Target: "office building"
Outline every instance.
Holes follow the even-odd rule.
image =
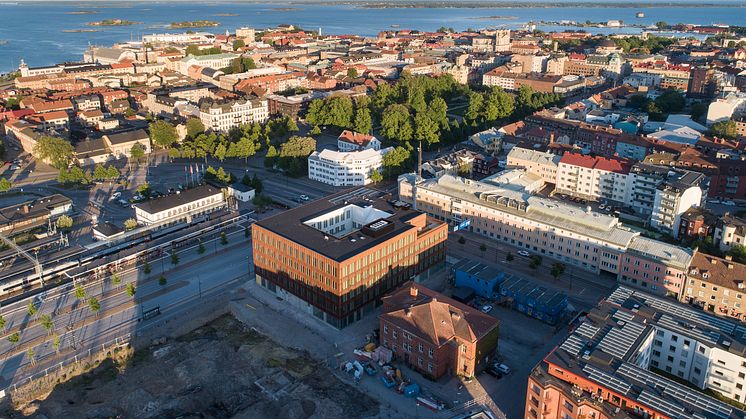
[[[363,186],[371,183],[371,175],[376,171],[380,173],[384,156],[394,148],[390,147],[379,151],[371,148],[358,151],[343,152],[326,149],[313,152],[308,158],[308,173],[309,179],[314,180],[335,186]]]
[[[292,306],[337,328],[342,328],[358,320],[378,306],[382,297],[405,282],[411,280],[417,281],[427,277],[431,269],[440,269],[444,260],[447,225],[413,209],[409,205],[393,200],[391,196],[373,189],[362,187],[338,193],[259,221],[252,228],[253,257],[257,283],[273,292]]]

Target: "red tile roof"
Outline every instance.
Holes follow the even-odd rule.
[[[587,168],[591,168],[604,171],[618,173],[629,173],[632,164],[629,160],[616,158],[595,157],[576,153],[568,152],[563,155],[559,163]]]
[[[347,130],[345,130],[339,135],[338,139],[350,143],[365,147],[375,136],[355,132]]]

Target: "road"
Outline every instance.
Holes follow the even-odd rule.
[[[50,292],[43,301],[33,300],[38,311],[33,317],[28,312],[29,299],[3,307],[3,316],[6,320],[5,331],[0,342],[0,351],[4,360],[0,369],[0,388],[4,388],[13,382],[77,355],[86,354],[89,349],[95,349],[117,337],[135,333],[144,325],[138,321],[144,311],[159,307],[162,314],[147,322],[151,324],[161,321],[176,309],[185,310],[199,303],[200,299],[224,292],[249,273],[251,252],[249,239],[244,237],[243,228],[236,228],[229,235],[229,244],[225,247],[219,244],[217,236],[212,242],[205,242],[205,254],[199,254],[197,246],[179,249],[179,265],[173,266],[169,255],[165,255],[161,260],[151,261],[152,273],[146,276],[140,268],[134,268],[118,273],[123,282],[117,286],[108,278],[84,284],[86,298],[97,297],[101,307],[98,312],[93,312],[85,301],[77,298],[72,287]],[[47,331],[39,320],[43,314],[51,315],[54,323],[53,331]],[[8,335],[20,329],[20,341],[13,345],[8,339]],[[134,299],[128,295],[125,288],[128,283],[136,284],[136,293]],[[52,332],[60,336],[60,348],[54,348]],[[164,286],[158,282],[162,271],[168,282]],[[27,351],[33,347],[33,362]]]

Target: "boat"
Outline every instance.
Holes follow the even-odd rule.
[[[645,13],[643,12],[637,12],[636,14],[636,18],[643,18],[645,17]]]
[[[398,24],[391,24],[390,27],[393,28],[398,28],[401,26]]]
[[[5,45],[9,43],[7,42],[9,41],[5,40],[0,39],[0,45]]]

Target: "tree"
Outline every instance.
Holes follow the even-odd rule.
[[[475,122],[478,121],[482,114],[482,110],[484,106],[484,97],[480,93],[476,92],[470,92],[468,98],[468,104],[467,109],[464,115],[465,119],[471,122]]]
[[[33,348],[29,348],[26,353],[27,356],[30,360],[32,365],[35,365],[35,354]]]
[[[177,253],[173,250],[170,253],[171,262],[174,266],[175,265],[179,263],[179,257]]]
[[[163,275],[162,274],[159,278],[159,285],[164,286],[167,284],[167,280],[165,276]]]
[[[707,112],[708,110],[708,106],[703,103],[696,103],[692,105],[690,115],[691,115],[691,119],[695,121],[699,121]]]
[[[12,183],[9,180],[5,178],[0,178],[0,192],[5,192],[9,191],[12,187]]]
[[[462,236],[459,236],[458,243],[463,245],[464,244],[466,243],[466,239]]]
[[[43,314],[40,318],[40,322],[45,329],[47,330],[48,334],[50,333],[52,328],[53,328],[54,324],[52,317],[48,314]]]
[[[127,231],[135,229],[138,225],[137,221],[133,218],[130,218],[124,221],[124,227]]]
[[[137,143],[132,146],[130,150],[130,154],[131,158],[138,162],[145,156],[145,148],[139,143]],[[169,152],[170,154],[170,149]]]
[[[97,298],[95,297],[91,297],[88,301],[88,305],[90,310],[94,313],[98,314],[98,313],[101,308],[100,304]]]
[[[479,248],[481,252],[485,252],[487,249],[486,245],[483,243],[481,243]]]
[[[0,315],[0,330],[5,330],[6,322],[6,318],[5,320],[4,316]]]
[[[195,138],[199,135],[204,133],[206,129],[204,125],[200,119],[195,117],[192,117],[187,120],[186,125],[186,136],[191,139]]]
[[[659,29],[664,29],[668,27],[669,26],[667,22],[663,21],[659,21],[655,23],[655,26]]]
[[[321,134],[321,130],[319,126],[318,125],[314,125],[311,130],[310,129],[309,135],[315,136]]]
[[[241,48],[245,47],[245,41],[241,39],[236,39],[235,41],[234,39],[232,46],[233,46],[233,50],[236,51]]]
[[[485,120],[490,122],[510,116],[515,111],[515,102],[512,96],[494,86],[486,96],[484,103],[484,113],[483,115]]]
[[[149,124],[150,137],[154,144],[162,148],[168,148],[178,140],[178,134],[174,125],[166,121],[159,120]]]
[[[735,244],[731,246],[731,249],[726,254],[732,256],[733,260],[738,263],[746,263],[746,248],[742,245]]]
[[[115,273],[111,275],[111,278],[112,284],[117,285],[121,284],[122,280],[120,276]]]
[[[292,136],[286,142],[281,145],[278,158],[278,166],[284,170],[291,176],[301,176],[307,173],[307,159],[310,154],[316,150],[316,140],[311,137],[306,137]]]
[[[27,305],[27,312],[29,316],[34,316],[37,314],[38,310],[36,306],[34,305],[33,301],[30,301]]]
[[[725,121],[720,121],[713,124],[710,129],[714,135],[720,137],[724,138],[733,139],[737,136],[737,126],[734,120],[727,120]]]
[[[55,333],[53,336],[53,341],[52,345],[56,352],[59,352],[60,347],[61,343],[61,339],[59,335]]]
[[[266,154],[265,155],[264,162],[264,166],[266,167],[270,167],[270,168],[274,166],[276,162],[278,157],[278,153],[275,147],[273,146],[269,146],[269,147]]]
[[[647,105],[650,100],[646,96],[642,94],[635,94],[630,97],[627,103],[630,107],[637,109],[644,109]]]
[[[223,162],[226,157],[227,151],[227,149],[224,143],[220,143],[216,148],[213,156],[221,162]]]
[[[58,182],[66,185],[75,184],[79,184],[84,185],[90,183],[90,178],[79,166],[74,166],[69,169],[61,169],[58,176]]]
[[[399,104],[391,104],[384,110],[381,121],[381,132],[386,139],[396,140],[402,144],[407,143],[412,139],[413,131],[410,114],[406,106]]]
[[[106,170],[107,174],[106,173],[106,178],[111,181],[115,180],[120,176],[120,172],[119,171],[114,165],[109,165]],[[136,147],[139,144],[135,144]]]
[[[182,157],[181,152],[176,148],[172,148],[168,150],[168,155],[171,160]]]
[[[254,189],[256,194],[261,194],[263,190],[263,185],[262,181],[258,178],[257,174],[255,173],[252,178],[251,181],[250,186]]]
[[[532,255],[534,256],[531,256],[529,266],[533,269],[537,269],[540,265],[541,267],[542,260],[541,256],[536,255]]]
[[[507,252],[505,260],[509,262],[510,262],[514,260],[514,257],[512,253],[511,252]]]
[[[86,292],[84,288],[80,285],[76,285],[75,288],[75,295],[77,299],[84,299],[86,296]]]
[[[383,179],[383,177],[380,170],[373,170],[370,175],[370,179],[373,184],[378,183],[382,181]]]
[[[97,180],[102,180],[106,179],[107,175],[107,172],[103,165],[99,164],[95,167],[93,174],[93,178]]]
[[[409,159],[411,154],[410,151],[398,145],[398,147],[384,155],[382,159],[382,165],[384,177],[391,179],[406,171],[406,163]]]
[[[138,186],[136,190],[138,194],[145,198],[149,198],[151,193],[151,188],[149,184],[145,183]]]
[[[40,160],[48,162],[57,169],[61,170],[67,168],[71,161],[74,153],[74,148],[69,142],[61,138],[46,136],[42,136],[37,141],[33,148],[33,155]]]
[[[415,128],[414,139],[417,141],[423,142],[428,145],[434,144],[439,141],[439,131],[438,124],[434,121],[424,112],[418,112],[414,119]]]
[[[63,214],[57,219],[56,224],[57,228],[64,230],[70,229],[73,225],[73,220],[70,216]]]
[[[220,235],[220,244],[224,246],[228,244],[228,239],[226,234],[223,230]]]
[[[671,113],[680,112],[684,108],[686,101],[684,95],[674,90],[668,90],[656,98],[654,102],[660,108],[662,112],[667,114]]]
[[[18,332],[15,332],[9,336],[7,338],[10,343],[14,345],[18,343],[20,340],[20,336]]]
[[[145,261],[143,265],[143,270],[145,274],[147,274],[151,273],[152,269],[148,261]]]
[[[358,76],[358,72],[356,68],[354,67],[350,67],[347,71],[347,76],[351,78],[357,78]]]
[[[353,124],[354,131],[364,134],[369,134],[372,128],[372,119],[371,114],[369,109],[365,108],[361,108],[356,110],[355,117]]]
[[[565,271],[565,265],[561,263],[558,262],[553,264],[551,268],[550,273],[554,278],[556,281]]]
[[[132,284],[131,282],[126,285],[126,292],[129,297],[133,297],[134,296],[136,292],[136,288],[133,283]]]

